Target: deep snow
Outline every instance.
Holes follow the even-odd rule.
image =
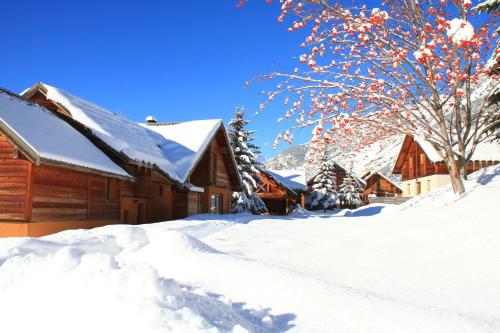
[[[316,213],[298,210],[288,218],[256,217],[245,215],[200,215],[183,220],[140,226],[115,225],[91,230],[68,231],[38,239],[22,238],[0,240],[0,332],[282,332],[500,332],[500,223],[498,201],[500,190],[500,165],[476,172],[467,183],[467,194],[459,198],[451,193],[449,185],[409,201],[400,206],[380,205],[365,206],[357,210]]]

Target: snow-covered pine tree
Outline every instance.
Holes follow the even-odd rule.
[[[256,190],[260,188],[259,182],[260,180],[258,169],[260,165],[257,159],[257,155],[260,149],[253,143],[253,137],[254,131],[245,130],[249,122],[244,119],[245,111],[243,107],[237,107],[235,111],[235,118],[229,122],[230,129],[229,134],[231,146],[233,150],[238,169],[242,179],[243,191],[239,192],[234,192],[232,198],[232,212],[235,213],[249,212],[253,214],[263,214],[267,213],[267,208],[261,198],[257,195]]]
[[[487,1],[483,1],[473,8],[477,10],[480,12],[482,12],[491,13],[500,11],[500,0],[485,0]]]
[[[333,163],[327,160],[328,159],[325,153],[321,159],[320,169],[318,173],[314,178],[312,184],[311,205],[311,209],[330,209],[336,206],[337,197],[336,192],[336,178],[335,167]]]
[[[347,172],[342,184],[341,184],[339,188],[339,192],[338,196],[340,201],[343,206],[348,206],[356,208],[362,203],[361,196],[362,191],[363,193],[363,187],[361,183],[354,177],[351,170]]]

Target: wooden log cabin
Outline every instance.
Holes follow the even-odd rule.
[[[402,197],[403,191],[401,185],[390,179],[380,172],[375,170],[371,170],[363,175],[361,178],[365,183],[364,190],[362,196],[363,204],[369,204],[370,201],[369,198],[378,197],[376,198],[397,197]]]
[[[422,139],[407,135],[404,139],[393,170],[393,174],[401,175],[402,184],[404,197],[411,197],[434,190],[439,187],[450,183],[449,173],[446,165],[442,158],[429,142]],[[472,161],[468,165],[467,173],[470,173],[484,167],[496,164],[500,161],[500,146],[496,143],[482,143],[478,145],[476,150],[472,157]]]
[[[373,170],[364,174],[361,178],[365,183],[364,191],[362,195],[365,196],[373,195],[379,197],[397,197],[402,196],[402,190],[401,186],[394,181],[384,175],[380,171]]]
[[[178,218],[201,213],[226,214],[231,213],[231,204],[232,192],[241,190],[241,180],[229,141],[226,128],[221,120],[202,120],[179,123],[157,123],[153,120],[148,122],[148,128],[160,134],[170,142],[179,142],[192,153],[179,152],[179,159],[184,159],[177,170],[180,175],[184,180],[184,186],[176,189],[174,193],[174,217]]]
[[[258,189],[256,192],[265,204],[270,215],[288,215],[296,204],[301,204],[301,195],[299,194],[289,187],[280,175],[269,170],[261,169],[259,171],[260,181],[259,183],[263,189]]]
[[[83,134],[135,178],[135,182],[126,182],[121,184],[121,211],[120,215],[122,223],[135,224],[169,220],[199,213],[230,213],[230,192],[240,189],[241,183],[224,126],[221,120],[196,121],[174,124],[139,124],[65,91],[42,83],[39,83],[24,92],[25,97],[53,111]],[[211,178],[213,174],[218,175],[216,179]]]
[[[40,236],[67,229],[96,227],[120,222],[120,184],[131,181],[132,177],[115,163],[84,136],[67,123],[55,116],[50,111],[33,104],[10,92],[0,88],[0,237],[15,236]]]

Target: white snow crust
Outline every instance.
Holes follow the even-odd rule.
[[[222,119],[213,119],[209,120],[203,120],[189,121],[176,124],[164,125],[147,126],[147,128],[163,136],[167,142],[171,142],[176,144],[163,146],[169,159],[175,166],[176,171],[180,178],[185,181],[191,171],[202,156],[217,131],[223,124]],[[185,149],[179,149],[180,146]]]
[[[222,122],[221,120],[210,120],[194,121],[167,126],[148,126],[134,122],[119,114],[114,113],[100,106],[64,91],[46,84],[41,85],[47,89],[47,98],[64,106],[71,114],[73,118],[87,127],[98,137],[115,150],[124,154],[133,160],[156,165],[173,179],[182,183],[186,181],[189,173],[205,147]]]
[[[276,180],[287,187],[292,190],[300,190],[307,191],[307,185],[306,172],[303,170],[277,170],[271,169],[273,170],[266,169],[266,172],[270,173]]]
[[[458,44],[472,40],[474,33],[474,29],[471,23],[465,20],[459,18],[455,18],[448,22],[450,26],[447,30],[447,36],[452,38],[453,42]]]
[[[0,239],[0,332],[371,332],[487,332],[500,332],[500,224],[498,202],[500,190],[500,165],[476,171],[465,184],[467,191],[460,197],[452,193],[449,185],[410,200],[401,206],[371,205],[355,209],[313,214],[300,208],[288,217],[259,217],[248,215],[200,215],[182,220],[140,226],[114,225],[91,230],[66,231],[39,239],[18,238]]]
[[[471,161],[500,161],[500,145],[495,142],[482,142],[477,145],[473,154],[472,153]],[[425,153],[430,160],[435,163],[443,161],[443,159],[430,143],[421,137],[415,136],[415,140],[420,147]]]
[[[114,163],[99,149],[79,132],[68,124],[55,116],[47,110],[16,97],[12,96],[0,91],[0,121],[12,131],[28,146],[35,151],[38,156],[45,159],[88,168],[117,175],[130,177],[127,172]]]

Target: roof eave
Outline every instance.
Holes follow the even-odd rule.
[[[23,154],[33,163],[38,165],[40,162],[40,156],[36,150],[27,142],[8,126],[4,121],[0,120],[0,129],[5,135],[16,147],[20,149]]]
[[[60,161],[54,160],[48,158],[40,157],[40,163],[45,165],[49,165],[66,168],[83,172],[97,175],[106,177],[129,181],[135,181],[135,178],[127,173],[127,175],[123,175],[110,172],[89,167],[74,164]]]

